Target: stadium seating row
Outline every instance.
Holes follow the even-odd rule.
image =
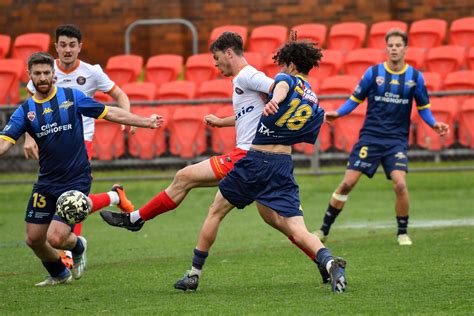
[[[208,128],[203,124],[202,117],[208,113],[214,113],[219,116],[233,116],[233,108],[229,105],[220,105],[214,112],[207,106],[184,106],[176,105],[155,107],[149,106],[134,106],[132,112],[146,116],[157,113],[165,117],[165,125],[158,130],[139,129],[135,135],[128,135],[128,151],[131,156],[141,159],[152,159],[167,153],[184,158],[192,158],[205,153],[210,149],[214,153],[218,154],[228,152],[235,146],[235,128]],[[413,127],[410,133],[410,145],[416,145],[421,148],[436,151],[458,144],[465,147],[474,148],[474,98],[466,99],[460,107],[456,99],[451,97],[433,97],[431,101],[431,110],[437,119],[448,123],[451,127],[451,131],[446,137],[440,137],[421,121],[414,106],[412,114],[412,121]],[[358,138],[358,133],[353,132],[361,129],[365,116],[366,104],[362,104],[349,115],[335,121],[332,126],[324,124],[319,134],[320,150],[325,151],[333,149],[349,153]],[[121,157],[126,153],[125,136],[119,125],[100,119],[97,123],[93,144],[95,159],[104,160],[110,160]],[[302,152],[309,155],[314,153],[314,146],[307,144],[299,144],[294,147],[296,152]],[[322,101],[321,106],[326,110],[334,110],[340,105],[334,102]],[[209,148],[207,142],[207,133],[211,134],[211,142]]]

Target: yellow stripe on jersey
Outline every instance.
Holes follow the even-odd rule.
[[[15,145],[16,143],[16,141],[10,137],[9,137],[5,135],[0,135],[0,138],[5,140],[6,141],[7,141]]]
[[[407,65],[406,63],[402,70],[398,71],[394,71],[390,69],[387,63],[388,62],[384,62],[384,66],[385,70],[391,74],[399,75],[404,73],[404,71],[405,73],[408,67],[408,63]]]
[[[429,104],[428,104],[421,106],[417,106],[418,111],[419,110],[422,110],[428,108],[430,108],[431,105]]]
[[[56,96],[57,91],[57,87],[55,86],[53,86],[53,93],[51,95],[44,99],[40,100],[35,97],[35,95],[32,96],[33,101],[37,103],[44,103],[49,101]]]
[[[103,111],[99,116],[98,118],[97,116],[97,119],[101,119],[105,117],[108,112],[109,108],[108,106],[105,106]]]
[[[350,96],[350,100],[355,101],[353,102],[359,103],[359,104],[363,102],[363,100],[360,100],[352,95]]]

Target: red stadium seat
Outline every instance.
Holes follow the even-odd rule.
[[[254,52],[260,53],[264,56],[274,53],[279,47],[283,45],[286,40],[288,32],[288,28],[286,26],[278,25],[264,25],[253,29],[250,35],[249,42],[249,51]]]
[[[22,60],[24,63],[24,70],[21,76],[20,80],[25,83],[29,81],[28,75],[26,71],[27,65],[27,61],[32,53],[39,52],[45,52],[49,51],[50,39],[50,35],[43,33],[28,33],[17,36],[13,44],[12,53],[12,58]]]
[[[324,80],[321,85],[320,91],[320,95],[341,94],[350,95],[353,91],[359,82],[359,78],[355,76],[345,75],[339,75],[335,76],[329,77]],[[336,99],[341,99],[340,97]]]
[[[460,109],[459,116],[459,143],[464,146],[474,149],[474,98],[472,97],[465,100]]]
[[[456,72],[452,72],[447,75],[444,81],[443,90],[474,90],[474,71],[458,71]],[[459,105],[463,104],[464,100],[465,100],[470,96],[466,95],[460,95],[458,96],[453,96],[457,101]]]
[[[467,62],[468,67],[470,70],[474,70],[474,47],[473,47],[468,51]]]
[[[19,79],[24,69],[24,64],[22,60],[16,59],[0,59],[0,105],[9,104],[15,104],[19,100],[13,100],[10,95],[11,91],[14,90],[19,91]]]
[[[400,29],[405,32],[407,31],[407,23],[400,21],[391,20],[393,21],[385,21],[379,22],[372,24],[369,32],[368,41],[368,48],[385,49],[386,47],[385,35],[388,31],[392,29]]]
[[[349,114],[338,119],[334,121],[333,125],[334,127],[334,146],[338,149],[343,151],[347,153],[351,152],[353,145],[358,141],[360,129],[362,128],[365,117],[367,107],[367,103],[363,102],[358,106]]]
[[[0,34],[0,59],[4,59],[8,55],[10,48],[11,40],[11,36],[2,34]]]
[[[196,83],[189,81],[174,81],[165,83],[160,86],[158,93],[158,100],[162,101],[167,100],[189,100],[194,98],[196,93]],[[170,113],[170,117],[172,117],[174,110],[185,105],[183,104],[174,104],[176,105],[164,106],[169,109]]]
[[[109,94],[99,91],[98,91],[94,94],[93,98],[99,102],[104,103],[110,103],[114,101],[114,100]]]
[[[343,62],[343,55],[340,51],[336,50],[322,50],[323,58],[321,59],[319,67],[315,67],[310,71],[309,75],[313,77],[317,78],[322,81],[328,77],[337,75],[342,66]]]
[[[464,64],[465,58],[465,49],[461,46],[457,46],[447,45],[445,46],[440,46],[429,49],[426,60],[426,67],[428,71],[435,72],[439,73],[444,78],[448,73],[460,70],[461,66]]]
[[[124,135],[121,128],[120,124],[115,123],[104,120],[96,120],[95,125],[95,131],[93,141],[93,157],[102,160],[112,160],[121,156],[125,153],[125,142]]]
[[[383,62],[385,55],[381,50],[373,48],[364,48],[360,49],[352,50],[346,54],[343,68],[346,75],[352,75],[360,77],[365,73],[368,68],[376,64]]]
[[[217,80],[206,81],[201,84],[197,92],[196,98],[201,99],[231,99],[233,92],[233,85],[231,81],[222,79],[215,79]],[[211,113],[215,113],[220,107],[226,106],[231,103],[216,103],[202,104],[207,106]]]
[[[126,93],[130,101],[134,102],[141,101],[151,101],[155,99],[156,91],[156,84],[149,82],[135,82],[133,83],[127,83],[122,86],[122,90]],[[148,106],[141,104],[134,104],[133,107],[140,106]]]
[[[212,151],[217,154],[228,153],[232,151],[236,144],[236,131],[234,127],[227,127],[223,128],[211,128],[211,141]],[[226,117],[235,115],[232,105],[223,105],[216,111],[215,115],[219,117]]]
[[[239,25],[222,25],[224,26],[215,27],[211,32],[210,37],[208,42],[208,46],[210,46],[222,33],[227,32],[231,32],[236,33],[242,37],[243,45],[244,48],[247,42],[247,37],[248,31],[247,27]]]
[[[306,79],[310,85],[312,90],[316,93],[319,93],[320,86],[320,82],[319,79],[314,77],[308,76]]]
[[[442,84],[442,78],[440,74],[435,72],[423,72],[423,76],[425,83],[426,89],[427,87],[428,92],[437,91],[441,90]]]
[[[449,43],[453,45],[457,45],[466,47],[474,47],[474,17],[466,17],[458,19],[452,21],[449,34]]]
[[[110,57],[107,62],[105,69],[106,72],[112,81],[113,80],[120,87],[126,83],[129,83],[137,81],[137,79],[142,69],[143,65],[143,56],[133,55],[118,55]]]
[[[154,114],[158,114],[164,117],[164,122],[163,126],[157,129],[138,128],[135,133],[129,135],[128,144],[128,148],[130,153],[133,157],[137,157],[141,159],[151,159],[165,153],[167,148],[166,145],[165,130],[167,127],[170,120],[168,109],[162,109],[158,107],[150,106],[145,107],[133,107],[132,112],[138,115],[148,117]]]
[[[425,65],[425,56],[426,54],[424,49],[422,48],[409,46],[406,53],[405,58],[406,63],[419,70],[423,69]]]
[[[149,58],[146,64],[145,69],[145,81],[154,83],[157,88],[163,83],[177,80],[180,73],[183,67],[183,57],[179,55],[167,54],[161,55],[156,55]]]
[[[209,111],[207,107],[203,106],[184,106],[175,110],[169,127],[170,133],[170,152],[174,155],[178,155],[183,158],[192,158],[205,152],[207,147],[206,138],[206,126],[203,121],[203,117],[208,114]]]
[[[447,135],[441,137],[430,127],[420,119],[418,120],[417,131],[417,145],[422,148],[434,151],[438,151],[444,148],[451,147],[454,143],[455,139],[454,132],[454,120],[457,115],[457,103],[454,98],[444,97],[443,98],[437,97],[433,97],[429,100],[431,105],[430,109],[437,121],[445,122],[450,126],[451,130]]]
[[[252,66],[258,70],[262,71],[263,67],[263,58],[261,54],[260,53],[252,52],[245,52],[244,55],[245,59],[247,60],[248,64]]]
[[[366,36],[367,27],[366,24],[359,22],[347,22],[333,25],[330,30],[329,34],[328,43],[328,48],[331,49],[340,50],[344,54],[353,49],[361,48]]]
[[[207,53],[203,54],[199,54],[188,57],[185,67],[185,78],[186,80],[195,82],[198,85],[205,81],[216,79],[218,74],[218,70],[215,66],[215,62],[213,58],[212,54]]]
[[[325,44],[327,31],[327,27],[323,24],[311,23],[309,24],[302,24],[294,26],[292,30],[296,31],[298,40],[308,40],[315,43],[318,43],[318,46],[321,47]]]
[[[441,45],[446,35],[447,26],[447,22],[445,20],[437,19],[424,19],[413,22],[410,27],[409,34],[409,40],[411,46],[418,47],[422,48],[426,50]]]
[[[267,55],[267,56],[263,58],[263,63],[262,70],[268,77],[273,78],[280,72],[281,72],[282,67],[277,64],[276,64],[272,58],[272,55]]]

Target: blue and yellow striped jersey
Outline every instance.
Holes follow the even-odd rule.
[[[75,183],[85,181],[90,181],[90,167],[84,143],[82,115],[97,118],[101,118],[106,115],[108,108],[104,105],[87,96],[79,90],[67,88],[61,88],[54,86],[53,94],[48,98],[38,101],[34,96],[29,98],[15,110],[4,130],[0,133],[0,137],[14,144],[26,132],[34,138],[39,148],[39,159],[40,169],[37,183],[54,186],[60,186],[64,183]]]

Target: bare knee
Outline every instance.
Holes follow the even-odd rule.
[[[408,189],[405,181],[399,180],[401,181],[398,181],[394,182],[393,186],[395,193],[397,196],[406,194]]]
[[[345,179],[344,179],[339,186],[340,195],[341,194],[346,195],[350,193],[354,187],[356,183],[354,182],[348,181]]]
[[[193,187],[193,183],[192,174],[188,166],[184,168],[179,170],[176,174],[174,178],[173,183],[172,185],[177,189],[184,190],[188,190],[192,188]]]
[[[37,249],[41,247],[45,244],[45,238],[42,236],[27,236],[26,240],[25,241],[29,248],[30,247],[32,249]]]
[[[48,235],[47,239],[49,244],[54,248],[59,249],[61,249],[63,244],[64,240],[59,234],[48,234]]]

